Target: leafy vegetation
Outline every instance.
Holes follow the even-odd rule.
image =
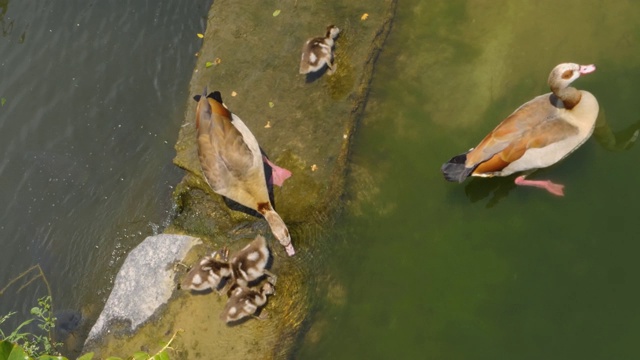
[[[41,355],[37,357],[31,355],[22,347],[5,339],[6,340],[0,340],[0,360],[69,360],[65,357],[56,355]],[[174,350],[171,346],[171,344],[181,330],[177,330],[169,340],[159,351],[152,355],[144,351],[137,352],[125,359],[128,360],[170,360],[168,352],[169,349]],[[91,352],[78,357],[77,360],[92,360],[95,354]],[[119,357],[109,357],[105,360],[126,360],[124,359]]]
[[[53,341],[53,333],[56,319],[53,315],[53,310],[50,286],[40,266],[35,265],[25,271],[9,282],[4,288],[0,289],[0,297],[4,294],[7,289],[22,279],[27,279],[16,292],[20,291],[38,279],[42,279],[48,291],[48,295],[38,299],[38,305],[29,310],[32,317],[23,322],[7,334],[0,328],[0,360],[69,360],[65,357],[59,355],[58,348],[63,344]],[[139,351],[125,359],[130,360],[170,360],[168,350],[175,350],[171,345],[177,336],[183,330],[177,330],[163,347],[155,354]],[[9,312],[8,314],[0,316],[0,326],[17,313]],[[42,334],[36,334],[27,329],[31,323],[36,323]],[[87,353],[77,358],[77,360],[92,360],[95,353]],[[120,357],[109,357],[105,360],[126,360]]]
[[[59,355],[57,349],[61,344],[52,340],[51,333],[55,326],[55,319],[52,314],[51,309],[51,297],[47,296],[42,298],[38,299],[38,306],[32,308],[30,312],[33,317],[23,322],[14,329],[11,333],[7,335],[0,329],[0,335],[4,341],[19,345],[24,352],[30,356],[37,356],[41,354],[46,354]],[[36,334],[23,330],[27,326],[34,322],[38,323],[38,328],[42,330],[44,334]],[[0,325],[17,313],[11,312],[0,318]]]

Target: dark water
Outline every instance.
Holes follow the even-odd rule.
[[[31,265],[40,264],[52,288],[55,308],[99,312],[109,292],[113,278],[126,253],[146,236],[162,229],[171,213],[171,190],[183,173],[172,165],[173,149],[188,98],[188,85],[201,41],[196,35],[204,30],[211,0],[184,1],[48,1],[0,0],[0,98],[4,99],[0,111],[0,243],[3,249],[0,262],[0,287]],[[35,299],[47,293],[43,281],[36,281],[20,292],[17,286],[11,287],[0,298],[0,314],[11,310],[26,311],[36,304]]]
[[[640,121],[637,80],[640,76],[640,4],[622,1],[594,2],[566,1],[401,1],[393,31],[378,64],[370,101],[355,144],[347,215],[328,239],[337,246],[328,265],[335,281],[333,294],[319,306],[318,320],[312,327],[298,358],[339,359],[634,359],[640,357],[636,341],[640,332],[639,239],[637,227],[640,204],[639,144],[626,151],[610,151],[593,139],[561,163],[531,177],[540,179],[549,178],[566,185],[566,197],[558,198],[536,189],[515,187],[510,179],[472,179],[462,184],[445,183],[438,169],[445,160],[475,145],[496,124],[526,100],[549,90],[545,82],[552,67],[561,62],[596,63],[598,70],[574,84],[595,94],[610,126],[617,132]]]

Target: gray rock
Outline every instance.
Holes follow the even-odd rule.
[[[89,334],[86,343],[90,343],[102,335],[106,328],[115,322],[124,323],[124,331],[133,332],[140,325],[151,317],[159,307],[167,302],[176,286],[174,282],[175,274],[172,264],[176,261],[182,260],[193,246],[201,243],[200,239],[191,236],[167,234],[161,234],[148,237],[129,254],[116,277],[115,284],[102,312]]]

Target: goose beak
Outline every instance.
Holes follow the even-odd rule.
[[[591,65],[581,65],[579,70],[580,74],[588,74],[593,72],[596,70],[596,66],[593,64],[589,64]]]
[[[289,257],[295,255],[295,250],[292,244],[290,242],[289,244],[285,246],[286,251]]]

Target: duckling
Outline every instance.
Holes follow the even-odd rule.
[[[303,47],[299,72],[302,74],[306,74],[311,72],[315,72],[323,68],[326,64],[328,68],[327,73],[328,75],[332,75],[336,70],[337,66],[334,62],[333,50],[334,42],[340,32],[339,28],[333,25],[328,25],[325,37],[319,37],[308,39]]]
[[[224,248],[220,252],[215,251],[210,255],[203,258],[198,265],[192,268],[183,280],[181,284],[181,288],[190,290],[201,291],[212,289],[217,291],[222,281],[232,275],[232,268],[228,261],[228,249]]]
[[[266,219],[274,235],[285,248],[288,255],[293,256],[295,252],[288,229],[281,217],[274,209],[270,200],[264,171],[263,158],[259,145],[255,137],[239,117],[232,113],[223,105],[220,93],[216,91],[207,97],[207,88],[197,101],[196,120],[198,153],[202,171],[206,180],[213,191],[246,207],[256,211]]]
[[[265,282],[260,288],[259,290],[254,290],[241,286],[237,286],[230,291],[230,296],[225,308],[220,317],[224,322],[228,323],[237,321],[249,316],[254,316],[259,319],[265,319],[266,317],[264,313],[259,316],[254,315],[258,309],[266,304],[267,300],[267,296],[275,294],[275,287],[269,282]]]
[[[253,241],[232,256],[230,262],[233,279],[238,286],[247,287],[253,282],[266,275],[269,282],[275,285],[277,280],[277,276],[266,269],[270,258],[270,252],[265,239],[262,235],[258,235]]]

